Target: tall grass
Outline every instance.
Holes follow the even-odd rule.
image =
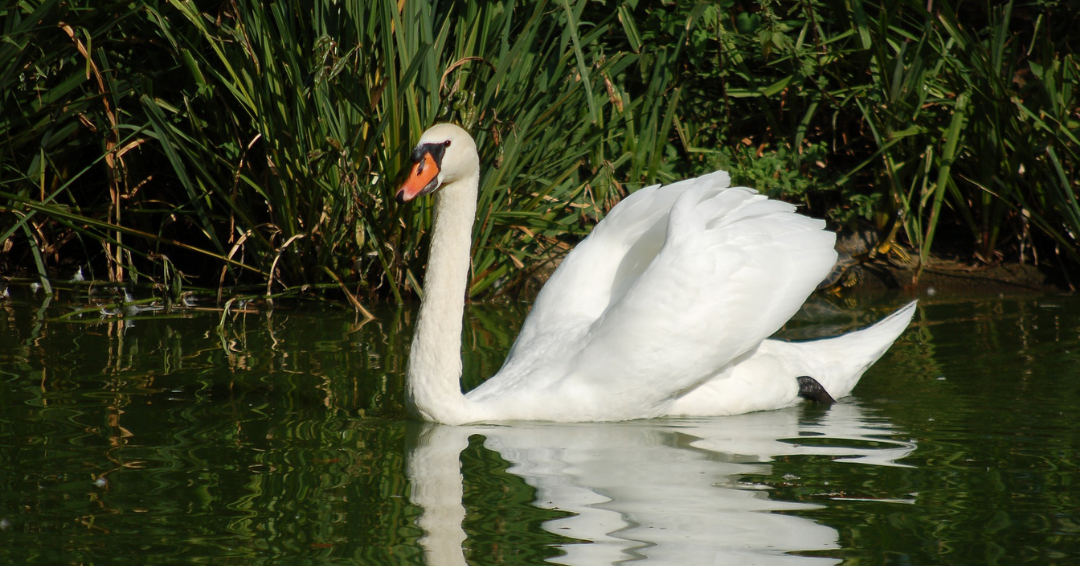
[[[399,210],[391,198],[411,146],[427,126],[440,119],[461,122],[477,135],[485,164],[474,263],[473,293],[518,288],[536,266],[550,260],[602,215],[613,171],[629,159],[638,169],[657,169],[666,135],[652,124],[661,118],[637,101],[620,102],[610,77],[627,67],[626,56],[604,54],[600,40],[617,18],[581,22],[585,1],[471,3],[367,1],[309,3],[296,1],[226,3],[210,14],[183,0],[113,4],[111,15],[123,10],[128,25],[94,26],[92,12],[108,23],[110,10],[44,2],[34,15],[15,7],[14,16],[39,22],[22,32],[22,54],[32,62],[12,64],[14,71],[45,58],[26,46],[46,45],[63,21],[74,18],[76,33],[96,43],[84,61],[90,67],[120,51],[130,58],[110,73],[129,82],[96,90],[75,70],[71,82],[87,105],[122,96],[124,113],[117,118],[107,111],[69,122],[73,137],[86,140],[84,129],[106,133],[99,152],[114,160],[118,135],[129,132],[128,146],[139,149],[145,184],[112,186],[109,210],[87,209],[74,185],[59,186],[60,196],[79,205],[77,209],[26,195],[39,170],[20,171],[7,208],[44,212],[54,230],[65,227],[90,240],[105,240],[110,279],[123,280],[126,274],[156,271],[127,251],[154,248],[141,259],[169,258],[203,285],[261,282],[269,292],[332,281],[351,297],[401,293],[418,287],[431,212],[426,204]],[[632,156],[609,158],[605,141],[617,148],[632,142],[606,139],[610,125],[629,121],[649,133],[633,141]],[[27,138],[4,167],[21,167],[37,139],[17,123],[8,129]],[[169,236],[172,223],[184,223],[186,247],[178,247]],[[71,66],[75,49],[62,47],[51,55]],[[101,180],[102,166],[91,164],[97,175],[75,181],[84,186]],[[156,232],[131,226],[144,218],[163,227]],[[90,245],[83,260],[100,264],[101,255]],[[192,253],[211,258],[219,272],[210,271]]]
[[[622,196],[641,186],[727,167],[740,179],[846,226],[864,218],[881,227],[900,212],[906,241],[925,260],[947,234],[968,233],[970,257],[990,262],[1003,255],[1078,257],[1076,62],[1069,31],[1076,17],[1053,5],[963,4],[963,11],[913,0],[856,1],[590,2],[585,0],[425,1],[369,0],[196,3],[185,0],[28,0],[0,9],[5,33],[0,44],[0,272],[28,270],[45,282],[85,265],[97,279],[151,281],[163,287],[253,285],[269,296],[323,287],[339,288],[356,305],[387,296],[401,301],[420,291],[431,203],[398,207],[391,198],[415,139],[435,121],[458,121],[477,136],[483,168],[471,288],[475,296],[519,292],[576,241]]]
[[[945,205],[951,207],[954,221],[966,227],[976,244],[975,254],[984,261],[993,261],[1003,236],[1029,238],[1027,224],[1032,221],[1057,242],[1058,249],[1076,258],[1080,225],[1069,212],[1077,181],[1075,168],[1060,168],[1059,152],[1074,164],[1078,149],[1075,133],[1078,126],[1075,95],[1078,67],[1072,53],[1059,53],[1052,42],[1051,23],[1044,13],[1023,19],[1020,26],[1013,14],[1014,2],[991,6],[975,15],[986,17],[985,27],[973,29],[963,23],[974,14],[958,15],[946,3],[930,13],[915,8],[918,4],[902,6],[925,30],[921,36],[896,48],[881,50],[880,59],[891,63],[880,70],[881,81],[891,72],[890,93],[897,93],[896,105],[909,111],[885,117],[888,113],[863,107],[867,122],[886,135],[875,137],[879,157],[887,163],[886,176],[896,206],[908,212],[905,225],[909,240],[928,258]],[[918,120],[920,112],[937,113],[933,121]],[[907,122],[885,126],[884,120]],[[1042,68],[1049,62],[1050,75]]]

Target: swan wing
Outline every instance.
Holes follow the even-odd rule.
[[[642,406],[659,407],[679,394],[702,383],[734,359],[756,347],[763,340],[778,330],[798,309],[835,263],[834,234],[824,231],[824,222],[796,214],[793,205],[768,199],[750,189],[692,190],[680,195],[670,214],[664,247],[626,293],[605,312],[589,330],[587,341],[575,360],[575,376],[609,395],[621,391],[631,405],[623,410],[640,411]]]
[[[533,341],[548,342],[542,335],[557,329],[573,329],[575,335],[584,332],[627,292],[651,263],[664,245],[671,212],[679,196],[691,190],[706,190],[719,191],[728,187],[731,180],[726,172],[718,171],[701,177],[682,181],[663,187],[656,185],[640,189],[618,203],[587,237],[568,254],[537,296],[528,320],[524,323],[514,350],[530,349],[535,345]]]
[[[520,415],[553,420],[612,420],[658,416],[677,395],[698,385],[777,330],[794,313],[835,262],[834,235],[823,230],[824,222],[794,214],[794,206],[767,198],[748,188],[727,188],[727,174],[717,173],[664,187],[643,189],[620,203],[566,259],[542,291],[500,373],[469,395],[478,402],[499,397],[499,403]]]

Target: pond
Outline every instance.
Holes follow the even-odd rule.
[[[312,302],[236,306],[222,314],[210,300],[172,311],[96,310],[64,317],[109,295],[81,288],[46,297],[43,291],[13,285],[0,307],[0,563],[23,564],[616,564],[1074,564],[1080,547],[1080,298],[1055,296],[923,297],[912,325],[848,398],[830,407],[808,405],[735,417],[565,425],[513,423],[499,426],[445,427],[411,422],[403,416],[403,375],[415,310],[384,308],[366,325],[344,308]],[[467,388],[497,370],[527,310],[526,304],[474,305],[467,310],[464,363]],[[911,298],[899,295],[837,301],[814,298],[783,333],[800,338],[838,333],[870,323]]]

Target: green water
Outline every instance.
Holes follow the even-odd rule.
[[[414,311],[383,308],[374,322],[360,325],[350,311],[310,302],[268,309],[261,305],[224,317],[211,309],[104,316],[96,311],[70,321],[57,318],[91,301],[82,290],[46,301],[42,293],[14,286],[0,304],[0,564],[539,564],[603,564],[639,560],[644,564],[1075,564],[1080,558],[1080,429],[1080,299],[1038,296],[923,300],[913,326],[865,377],[853,396],[828,409],[807,406],[730,418],[577,425],[521,424],[458,428],[423,425],[403,419],[402,380]],[[473,385],[497,369],[526,310],[520,304],[470,307],[466,329],[465,382]],[[908,299],[896,296],[838,306],[817,300],[785,332],[804,337],[848,330],[876,319]]]

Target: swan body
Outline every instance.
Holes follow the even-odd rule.
[[[914,311],[914,302],[872,327],[840,337],[801,343],[767,340],[794,314],[835,263],[834,234],[824,230],[824,222],[796,214],[793,205],[769,199],[749,188],[729,187],[729,175],[721,171],[668,185],[643,188],[621,201],[563,261],[541,290],[500,372],[466,395],[460,391],[462,318],[480,173],[476,146],[469,134],[455,125],[439,124],[425,132],[413,152],[414,169],[396,196],[401,202],[435,192],[435,213],[424,290],[407,369],[407,404],[422,419],[449,424],[519,420],[574,421],[610,421],[680,415],[726,415],[784,407],[799,402],[799,376],[811,375],[834,397],[848,395],[866,368],[879,358],[906,327]]]

